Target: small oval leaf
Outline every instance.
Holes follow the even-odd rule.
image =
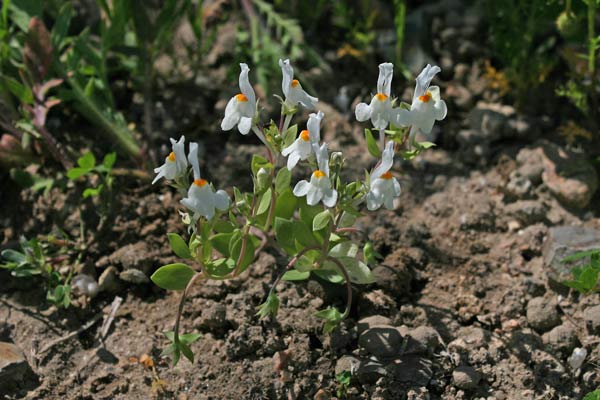
[[[150,279],[158,286],[167,290],[184,290],[188,283],[196,273],[192,268],[185,264],[181,263],[176,263],[163,266],[156,270]]]
[[[171,247],[174,253],[179,257],[186,259],[192,258],[192,255],[190,251],[188,246],[181,236],[176,233],[168,233],[167,235]]]

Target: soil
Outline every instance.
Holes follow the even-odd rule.
[[[481,61],[470,54],[453,60],[454,67],[441,78],[442,92],[460,93],[448,99],[449,115],[435,131],[439,145],[413,161],[397,163],[393,171],[401,180],[402,192],[395,210],[373,212],[356,223],[372,243],[385,259],[376,268],[377,284],[353,287],[355,299],[350,317],[333,334],[324,334],[315,312],[330,305],[345,307],[345,288],[314,279],[300,283],[281,282],[278,292],[281,304],[278,320],[260,320],[255,314],[276,277],[289,260],[268,246],[241,277],[227,282],[210,282],[194,287],[184,309],[182,330],[204,335],[191,346],[196,356],[193,364],[184,359],[173,369],[161,353],[167,342],[162,332],[172,330],[180,295],[163,291],[148,282],[136,284],[119,280],[115,286],[90,300],[79,296],[68,310],[47,305],[42,282],[16,280],[0,270],[0,341],[11,341],[24,351],[32,371],[15,390],[1,394],[4,398],[53,399],[326,399],[336,397],[358,399],[578,399],[600,385],[598,335],[587,327],[583,311],[600,303],[598,296],[579,296],[551,283],[541,250],[550,227],[568,225],[600,229],[597,194],[585,208],[567,207],[543,181],[535,182],[527,193],[517,193],[509,187],[519,166],[517,155],[523,147],[539,147],[539,131],[549,124],[543,116],[530,118],[523,133],[513,137],[483,138],[485,154],[479,154],[458,137],[461,130],[477,130],[467,118],[480,99],[501,104],[494,92],[484,86]],[[175,261],[166,239],[166,232],[180,232],[178,195],[164,187],[128,175],[118,178],[113,217],[100,225],[93,201],[80,202],[81,187],[55,188],[44,196],[27,190],[4,195],[7,206],[2,208],[2,248],[13,246],[21,233],[30,237],[60,228],[75,239],[82,217],[88,228],[80,271],[98,277],[110,266],[118,272],[134,268],[149,276],[158,266]],[[249,180],[242,180],[258,142],[233,132],[209,136],[204,141],[205,168],[218,186],[249,186]],[[332,150],[344,149],[350,177],[371,166],[362,137],[362,126],[355,122],[350,112],[333,107],[335,93],[325,91],[320,104],[326,115],[323,133]],[[47,348],[49,344],[76,331],[99,315],[107,315],[116,296],[124,299],[109,330],[101,341],[102,319],[85,330]],[[366,333],[388,328],[401,333],[396,344],[392,336],[378,339],[390,345],[391,355],[372,355]],[[215,109],[195,110],[195,116],[211,115],[203,130],[216,132],[223,101]],[[575,346],[587,348],[588,355],[581,369],[573,371],[567,360]],[[553,315],[538,325],[527,311],[535,302],[552,305],[540,308]],[[216,77],[209,94],[197,103],[208,109],[220,87],[230,87]],[[339,383],[335,373],[351,369],[354,374],[348,389]],[[524,116],[517,113],[503,121],[506,126]],[[207,82],[195,83],[198,94]],[[466,87],[473,100],[460,95]],[[164,138],[154,143],[158,149]]]

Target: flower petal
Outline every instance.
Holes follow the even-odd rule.
[[[238,103],[235,97],[232,97],[227,104],[223,121],[222,120],[221,126],[222,130],[227,131],[232,129],[239,121],[241,116],[239,110]]]
[[[306,196],[307,196],[306,200],[308,205],[313,206],[317,204],[321,199],[323,195],[322,191],[320,190],[316,187],[312,185],[310,185]]]
[[[441,71],[440,67],[428,64],[417,77],[416,80],[416,84],[415,91],[413,95],[413,104],[417,101],[419,96],[423,95],[427,90],[429,86],[431,81],[435,75]]]
[[[370,191],[367,195],[366,197],[368,210],[372,211],[376,210],[381,207],[382,202],[381,201],[380,196],[378,196],[374,193]]]
[[[300,156],[296,150],[289,155],[287,162],[287,169],[291,171],[297,164],[300,159]]]
[[[336,203],[338,194],[336,190],[332,189],[330,189],[323,192],[323,204],[328,207],[334,207]]]
[[[248,134],[251,128],[252,124],[252,118],[245,117],[241,117],[238,124],[238,129],[241,134],[246,135]]]
[[[306,180],[300,180],[295,186],[293,190],[293,194],[297,197],[302,197],[306,195],[307,195],[308,191],[311,186]]]
[[[325,175],[329,176],[329,156],[327,148],[327,143],[323,143],[318,149],[315,149],[316,156],[319,169],[321,171],[325,173]]]
[[[365,103],[360,103],[356,106],[355,113],[357,121],[361,122],[365,121],[370,118],[372,113],[372,109],[371,106]]]
[[[379,178],[386,172],[390,170],[393,165],[394,151],[394,141],[389,141],[386,146],[382,154],[382,159],[378,166],[374,169],[371,175],[372,180]]]
[[[282,70],[282,92],[287,99],[294,73],[293,68],[290,63],[289,59],[283,60],[279,59],[279,65]]]
[[[301,139],[296,139],[291,145],[283,149],[281,153],[283,156],[287,156],[296,150],[298,146],[298,144]]]
[[[229,206],[230,200],[227,194],[224,190],[219,190],[215,193],[214,198],[214,203],[216,208],[222,211],[226,210]]]
[[[390,96],[391,90],[391,85],[393,74],[393,63],[383,63],[379,65],[379,73],[377,85],[377,92],[385,94],[386,96]]]
[[[198,150],[198,143],[194,142],[192,142],[191,141],[189,150],[188,159],[189,161],[192,166],[194,175],[194,179],[199,179],[201,178],[199,165]]]
[[[307,127],[309,132],[310,140],[311,143],[320,143],[320,123],[324,116],[324,112],[318,111],[318,113],[312,113],[309,115],[309,119],[307,123]]]
[[[315,108],[318,101],[318,98],[308,95],[302,88],[301,84],[297,83],[296,87],[290,87],[288,94],[286,97],[286,102],[293,106],[297,105],[298,103],[302,104],[305,108]]]
[[[254,90],[249,81],[248,75],[250,70],[247,64],[244,63],[240,63],[241,72],[239,76],[239,86],[241,93],[245,95],[248,99],[248,103],[254,108],[256,105],[256,98]]]

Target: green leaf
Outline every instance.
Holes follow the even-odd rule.
[[[8,76],[4,75],[0,75],[3,84],[14,96],[18,98],[21,103],[28,104],[33,104],[33,94],[31,90],[26,86],[22,84],[16,80]]]
[[[378,144],[372,133],[370,129],[365,129],[365,137],[367,145],[367,148],[369,152],[373,157],[378,158],[381,156],[381,151],[378,146]]]
[[[286,148],[288,147],[296,140],[297,136],[298,126],[295,124],[287,129],[287,130],[284,134],[283,145],[282,143],[282,148]]]
[[[328,224],[331,217],[329,210],[324,210],[316,215],[313,220],[312,227],[313,231],[318,231],[325,228]]]
[[[324,310],[319,311],[314,315],[318,318],[326,320],[324,327],[324,332],[329,333],[333,331],[339,324],[342,320],[343,313],[342,315],[336,308],[331,307]]]
[[[315,269],[314,272],[318,277],[324,280],[334,284],[341,284],[344,282],[344,278],[342,274],[338,270],[322,269]]]
[[[202,337],[202,334],[198,333],[189,333],[187,334],[179,335],[179,339],[181,343],[188,345],[195,342]]]
[[[69,169],[66,176],[71,180],[74,180],[90,172],[90,171],[91,170],[82,168],[76,167]]]
[[[253,174],[253,176],[256,176],[260,168],[270,169],[274,166],[266,159],[258,155],[253,155],[251,162],[251,167]]]
[[[96,164],[96,160],[94,155],[90,152],[87,152],[81,157],[77,160],[77,163],[81,168],[85,169],[90,170],[94,168]]]
[[[283,249],[290,255],[296,255],[296,250],[294,236],[294,225],[292,221],[277,217],[275,218],[274,227],[276,240],[279,245]]]
[[[275,217],[286,219],[291,219],[293,216],[296,209],[297,201],[297,197],[295,196],[290,188],[286,190],[279,194],[276,200],[275,209]]]
[[[275,181],[275,189],[277,194],[280,194],[287,190],[289,190],[291,181],[291,172],[285,167],[278,172]]]
[[[4,250],[0,253],[2,257],[6,260],[10,262],[17,263],[21,263],[26,261],[26,255],[22,253],[15,250],[9,249],[5,249],[7,250]]]
[[[300,281],[308,279],[310,276],[310,271],[301,272],[297,270],[293,269],[288,271],[281,278],[285,281]]]
[[[117,157],[116,152],[112,152],[105,155],[102,164],[106,170],[110,171],[114,165]]]
[[[586,396],[582,399],[585,400],[600,400],[600,389],[598,389],[596,390],[585,395]]]
[[[244,257],[239,265],[239,273],[243,272],[254,260],[254,253],[256,249],[257,244],[261,242],[253,235],[249,234],[248,235]],[[234,238],[230,244],[230,248],[231,258],[235,261],[236,265],[240,256],[243,240],[242,234],[238,238]]]
[[[260,215],[264,213],[268,210],[271,203],[272,197],[272,190],[270,187],[262,196],[257,210],[256,215]]]
[[[189,346],[182,342],[179,342],[178,346],[182,354],[193,364],[194,362],[194,355],[192,351],[189,347]]]
[[[210,238],[210,241],[214,248],[225,257],[230,257],[230,250],[229,252],[230,244],[234,233],[221,233],[215,235]]]
[[[279,300],[276,294],[270,293],[267,298],[265,302],[259,306],[259,309],[256,315],[262,318],[269,316],[276,317],[278,311],[279,305]]]
[[[357,245],[351,241],[347,240],[337,244],[330,250],[328,254],[333,257],[337,258],[342,257],[348,257],[353,258],[357,256],[358,250],[358,245]]]
[[[205,263],[206,270],[210,276],[215,277],[223,277],[229,274],[234,270],[236,265],[236,261],[231,258],[222,258]]]
[[[363,259],[369,264],[374,265],[378,263],[378,260],[382,260],[384,258],[381,254],[374,250],[374,248],[372,242],[368,242],[364,245],[363,252]]]
[[[193,257],[187,244],[179,234],[175,233],[168,233],[167,235],[171,247],[173,251],[178,257],[186,259],[191,259]]]
[[[422,150],[428,149],[432,147],[437,146],[435,143],[431,142],[430,142],[424,141],[426,142],[419,142],[418,145]]]
[[[564,258],[559,262],[563,263],[567,263],[596,255],[600,253],[600,249],[595,249],[591,250],[585,251],[575,253]]]
[[[175,263],[163,266],[156,270],[151,277],[151,280],[158,286],[167,290],[183,290],[196,273],[192,268],[185,264],[181,263]]]
[[[348,257],[336,257],[337,260],[340,261],[346,270],[352,283],[363,284],[367,284],[374,283],[375,279],[367,265],[360,261],[354,258]],[[336,264],[330,260],[326,260],[323,265],[323,270],[339,270]]]
[[[235,230],[235,225],[229,221],[223,220],[219,220],[214,222],[213,228],[215,232],[220,233],[231,233]]]
[[[98,186],[100,187],[94,188],[86,188],[82,194],[82,196],[84,199],[89,197],[98,196],[100,193],[103,187],[103,185]]]
[[[73,15],[73,10],[72,6],[70,2],[66,2],[60,9],[57,17],[55,21],[52,29],[51,36],[53,47],[59,49],[68,31]]]
[[[293,232],[295,240],[303,247],[307,247],[319,245],[319,240],[315,236],[309,226],[302,221],[293,221]]]

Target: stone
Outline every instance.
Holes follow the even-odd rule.
[[[342,373],[347,371],[353,373],[357,370],[361,362],[358,358],[350,355],[345,355],[337,360],[335,368],[335,374],[338,375]]]
[[[438,332],[434,328],[426,326],[419,326],[409,331],[408,334],[411,337],[428,351],[433,352],[440,344],[440,337]]]
[[[119,274],[119,278],[124,281],[136,284],[144,284],[150,282],[149,278],[141,270],[135,269],[128,269],[123,271]]]
[[[117,292],[122,289],[122,285],[118,278],[118,272],[117,268],[113,266],[110,266],[104,270],[100,276],[98,280],[99,287],[100,291],[111,292]]]
[[[550,227],[544,243],[542,252],[547,276],[552,280],[559,282],[572,278],[571,271],[573,267],[582,265],[589,262],[589,258],[585,258],[579,261],[571,263],[562,263],[561,261],[566,257],[575,253],[599,248],[600,244],[600,230],[590,228],[569,226]]]
[[[527,177],[523,175],[517,170],[511,172],[509,176],[509,180],[504,188],[504,190],[507,194],[516,198],[522,198],[529,197],[533,187],[532,183]]]
[[[560,353],[565,357],[571,354],[574,349],[580,344],[574,327],[569,323],[564,323],[564,324],[557,326],[550,331],[542,335],[542,341],[549,347],[551,351]]]
[[[411,384],[419,386],[427,386],[433,375],[432,361],[427,358],[416,355],[406,355],[397,359],[390,365],[390,369],[396,381],[407,384]]]
[[[530,300],[527,306],[526,315],[528,324],[534,329],[539,332],[545,332],[560,324],[561,320],[555,304],[551,301],[543,297],[537,297]]]
[[[544,141],[537,151],[542,155],[543,159],[544,171],[542,175],[542,180],[557,199],[569,207],[580,209],[586,208],[590,201],[598,186],[598,177],[595,168],[586,158],[583,154],[579,154],[562,148],[556,144]]]
[[[600,335],[600,304],[595,306],[589,307],[584,310],[583,315],[586,327],[589,333],[593,335]]]
[[[201,316],[195,320],[194,319],[194,324],[200,329],[215,332],[221,332],[225,330],[228,326],[228,322],[226,318],[226,314],[227,310],[225,305],[221,303],[216,302],[208,305],[202,308]]]
[[[458,366],[453,372],[452,376],[454,385],[460,389],[467,390],[475,389],[478,385],[481,378],[481,376],[478,371],[474,368],[470,366]]]
[[[358,335],[361,335],[365,331],[370,328],[380,326],[390,326],[391,322],[390,318],[380,315],[372,315],[374,316],[365,317],[358,321],[357,326]]]
[[[389,373],[383,364],[378,361],[374,360],[363,360],[359,365],[356,371],[356,375],[361,384],[373,384],[382,377],[386,377]]]
[[[87,296],[91,298],[95,297],[99,291],[99,286],[95,279],[91,276],[86,274],[77,274],[71,281],[71,286],[76,293]]]
[[[4,393],[4,391],[12,390],[19,387],[23,381],[25,374],[31,370],[21,349],[14,344],[7,342],[0,342],[0,393]]]
[[[542,175],[544,168],[543,158],[539,151],[529,148],[523,148],[518,152],[516,159],[517,163],[519,166],[517,170],[520,175],[526,178],[535,185],[538,185],[542,180]]]
[[[509,118],[515,115],[514,107],[492,103],[478,102],[475,108],[468,114],[468,119],[471,129],[479,133],[476,139],[480,142],[493,142],[507,136],[509,127],[508,126]]]
[[[392,358],[398,355],[401,350],[401,347],[403,338],[398,329],[392,326],[384,326],[386,325],[369,328],[360,335],[358,340],[359,346],[379,359],[383,359]]]
[[[544,204],[538,201],[530,200],[519,200],[506,206],[505,210],[506,214],[521,222],[522,226],[527,226],[545,221],[548,209]]]

